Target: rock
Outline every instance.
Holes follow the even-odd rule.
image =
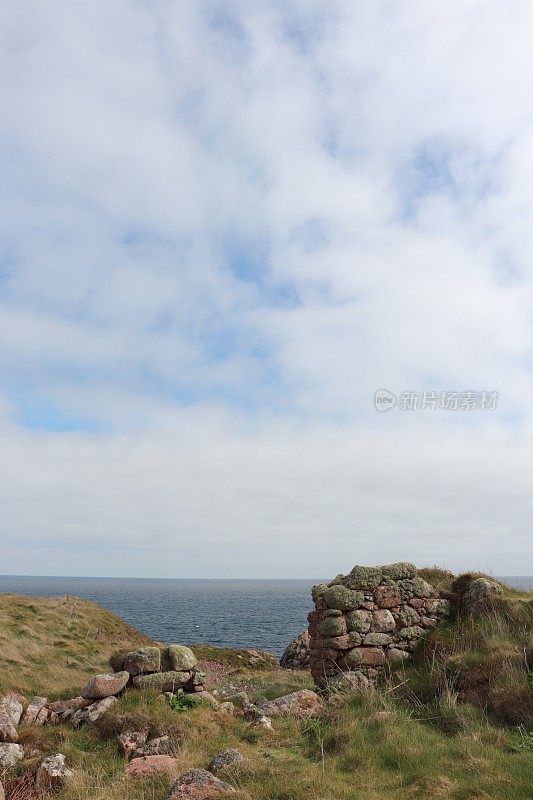
[[[347,622],[348,631],[352,632],[356,632],[360,634],[366,634],[370,629],[373,619],[373,612],[366,610],[356,610],[349,613],[346,618]]]
[[[157,755],[168,755],[173,753],[173,746],[169,736],[167,735],[162,736],[153,738],[149,740],[140,748],[135,751],[134,755],[137,757],[141,757]]]
[[[334,585],[326,589],[322,594],[322,598],[329,609],[337,609],[343,611],[348,611],[356,609],[364,602],[364,596],[362,592],[352,590],[342,585]]]
[[[272,729],[272,721],[269,717],[265,715],[260,715],[255,721],[255,726],[266,729]]]
[[[409,658],[410,658],[410,654],[406,651],[396,648],[389,648],[387,651],[387,658],[389,662],[394,663],[401,662]]]
[[[24,758],[24,752],[21,746],[15,743],[0,743],[0,768],[3,770],[16,766],[17,763]]]
[[[133,678],[133,684],[136,688],[143,689],[156,689],[162,692],[175,692],[177,689],[182,688],[188,683],[191,677],[190,672],[178,671],[167,671],[167,672],[148,674],[150,675],[140,675]]]
[[[395,629],[396,625],[396,621],[391,612],[387,609],[383,609],[372,612],[372,618],[371,631],[383,633],[387,633]]]
[[[327,617],[323,619],[319,626],[318,630],[320,635],[325,638],[331,638],[345,635],[347,632],[347,627],[346,620],[342,617]]]
[[[363,645],[368,646],[379,646],[384,647],[391,643],[391,638],[388,634],[384,633],[376,632],[371,632],[366,634],[363,641]]]
[[[375,601],[379,608],[392,608],[400,605],[401,601],[400,595],[395,587],[387,585],[377,586],[374,595]]]
[[[323,700],[312,690],[302,689],[281,697],[271,700],[262,700],[256,703],[256,707],[259,711],[261,715],[270,716],[289,715],[301,717],[307,717],[318,716],[325,708]]]
[[[225,701],[220,704],[220,706],[219,710],[224,711],[224,712],[233,714],[235,707],[232,701]]]
[[[347,694],[358,694],[369,688],[369,680],[363,673],[354,671],[338,674],[334,676],[328,681],[327,690],[329,695],[337,693],[344,695]]]
[[[27,706],[29,702],[27,697],[19,693],[15,692],[9,692],[5,695],[5,699],[10,699],[15,701],[22,705],[23,709]]]
[[[125,770],[128,775],[135,776],[140,776],[151,775],[170,771],[174,769],[176,764],[176,759],[168,755],[151,755],[149,756],[135,757],[127,764]]]
[[[161,668],[161,653],[158,647],[142,647],[127,654],[122,665],[124,671],[128,672],[132,676],[136,676],[142,674],[153,673],[158,672]]]
[[[481,577],[472,581],[469,586],[462,599],[462,607],[466,613],[478,612],[486,609],[490,609],[494,600],[503,594],[503,588],[497,583],[485,578]]]
[[[44,793],[57,791],[63,787],[68,777],[73,776],[73,771],[66,767],[64,754],[56,754],[45,758],[37,770],[36,785],[38,792]]]
[[[197,660],[192,650],[188,647],[182,645],[172,644],[165,649],[165,659],[168,659],[169,667],[169,671],[174,671],[178,672],[185,671],[192,671],[196,666]]]
[[[126,731],[120,734],[117,737],[119,751],[129,759],[133,754],[144,746],[147,740],[148,735],[146,731]]]
[[[73,714],[72,721],[74,727],[79,727],[84,724],[87,723],[91,724],[95,722],[113,705],[119,700],[115,697],[107,697],[92,704],[85,708],[80,709]]]
[[[34,696],[31,700],[22,718],[22,722],[28,724],[34,724],[40,711],[47,705],[47,698],[39,696]]]
[[[23,711],[23,706],[19,701],[11,697],[7,696],[0,700],[0,741],[4,742],[15,743],[18,741],[18,734],[17,727],[20,721]]]
[[[345,634],[347,635],[324,639],[324,647],[329,650],[339,650],[348,649],[354,646],[353,634]],[[360,638],[358,633],[354,635]]]
[[[280,666],[287,669],[305,669],[309,667],[310,655],[310,637],[309,632],[305,630],[292,640],[285,650],[280,660]]]
[[[246,760],[242,753],[232,747],[217,754],[212,760],[208,766],[208,771],[217,774],[230,771],[244,764]]]
[[[212,800],[219,795],[235,793],[235,789],[229,784],[222,781],[211,773],[203,769],[192,769],[180,776],[173,785],[166,800]]]
[[[130,678],[130,674],[126,671],[122,671],[114,674],[103,674],[95,676],[86,686],[81,693],[81,696],[86,699],[97,700],[117,695],[127,684]]]
[[[5,793],[1,779],[0,781],[0,800],[5,800]]]
[[[401,629],[399,633],[400,638],[404,640],[413,639],[418,639],[423,635],[424,631],[420,626],[413,626]]]
[[[57,714],[61,720],[68,720],[69,718],[73,717],[76,711],[87,708],[93,703],[89,700],[80,696],[75,698],[49,703],[47,706],[50,711]]]
[[[417,576],[418,569],[414,565],[407,562],[401,562],[381,567],[381,571],[383,579],[397,580],[406,579],[411,579]]]
[[[218,701],[210,692],[206,691],[199,691],[201,692],[195,693],[195,697],[197,697],[209,705],[212,709],[216,710],[220,708],[220,704]]]
[[[397,616],[397,626],[400,628],[412,627],[418,623],[420,619],[418,612],[410,605],[405,605]]]
[[[366,590],[371,590],[378,586],[382,577],[381,569],[378,567],[368,567],[355,565],[345,580],[348,586],[353,589]]]

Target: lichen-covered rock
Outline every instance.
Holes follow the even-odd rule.
[[[312,690],[302,689],[272,700],[262,700],[255,704],[261,715],[265,715],[270,717],[283,715],[287,715],[301,717],[307,717],[318,716],[325,708],[323,700]]]
[[[372,612],[372,617],[371,632],[387,633],[393,630],[396,626],[396,621],[391,612],[387,609],[382,609]]]
[[[147,740],[148,735],[147,731],[125,731],[117,736],[119,750],[121,754],[129,758],[138,750],[143,747]]]
[[[368,646],[379,646],[384,647],[391,643],[392,639],[388,634],[380,632],[371,632],[366,634],[363,640],[363,645]]]
[[[65,755],[61,753],[46,757],[37,770],[36,781],[36,785],[38,792],[43,793],[55,792],[61,789],[69,777],[73,775],[73,771],[67,768],[65,761]]]
[[[192,650],[188,647],[176,644],[171,644],[166,648],[164,656],[165,661],[168,660],[169,667],[169,671],[192,671],[196,666],[197,660]]]
[[[419,622],[420,618],[419,614],[413,607],[406,605],[399,613],[396,620],[398,628],[407,628],[415,625]]]
[[[326,686],[327,693],[330,696],[336,693],[343,694],[358,694],[369,688],[369,680],[362,672],[349,672],[341,673],[331,677]]]
[[[356,590],[372,590],[378,586],[382,577],[381,568],[377,567],[368,567],[357,565],[352,568],[349,574],[345,579],[345,584],[350,588]]]
[[[47,705],[47,698],[40,696],[34,696],[31,700],[23,715],[22,722],[26,724],[34,724],[40,711]]]
[[[117,695],[125,688],[130,678],[130,674],[126,670],[118,673],[97,675],[86,685],[80,695],[85,699],[98,700]]]
[[[329,587],[323,592],[322,597],[328,608],[343,611],[350,611],[358,608],[364,601],[364,596],[362,592],[353,590],[341,585],[334,585]]]
[[[166,800],[213,800],[220,795],[231,794],[236,793],[234,787],[218,778],[208,771],[203,769],[191,769],[179,777],[172,786],[169,794]]]
[[[373,617],[371,611],[365,610],[356,610],[346,614],[347,629],[351,632],[356,632],[360,634],[364,634],[368,632],[371,626]]]
[[[13,743],[18,742],[18,733],[17,729],[23,712],[23,707],[21,703],[12,697],[8,696],[0,699],[0,741],[4,742]]]
[[[162,692],[174,692],[183,687],[188,683],[191,678],[191,673],[182,671],[168,671],[166,672],[135,676],[133,679],[133,684],[136,688],[143,689],[156,689]]]
[[[305,669],[309,667],[310,657],[310,637],[309,632],[305,630],[292,640],[285,650],[280,660],[281,667],[288,669]]]
[[[214,774],[218,774],[231,771],[244,764],[246,760],[243,754],[235,748],[229,748],[217,754],[211,761],[207,769]]]
[[[414,565],[407,562],[400,562],[394,564],[386,565],[380,568],[384,579],[390,579],[394,581],[396,580],[414,578],[417,574],[417,569]]]
[[[320,634],[323,638],[330,638],[343,635],[347,633],[347,629],[346,620],[342,617],[326,617],[320,624],[318,630]]]
[[[95,702],[85,708],[81,708],[75,712],[72,718],[72,723],[76,728],[80,727],[84,724],[91,724],[95,722],[104,714],[108,711],[111,706],[118,702],[118,698],[111,696]]]
[[[471,582],[470,586],[463,596],[461,605],[464,612],[467,613],[478,612],[491,607],[494,600],[503,594],[503,589],[501,585],[484,577],[479,577]]]
[[[424,631],[420,626],[413,626],[411,627],[406,627],[401,629],[399,633],[399,637],[404,640],[411,639],[419,639],[423,635]]]
[[[24,752],[22,747],[16,743],[0,743],[0,769],[6,770],[15,766],[24,758]]]
[[[396,648],[391,647],[387,651],[387,660],[392,663],[401,662],[411,657],[410,656],[409,652]]]
[[[161,668],[161,652],[158,647],[142,647],[127,654],[123,663],[123,670],[128,672],[132,676],[158,672]]]
[[[142,756],[133,758],[126,766],[125,771],[127,775],[134,776],[142,776],[153,775],[172,771],[176,765],[176,759],[168,755],[151,755],[149,756]]]
[[[173,753],[174,747],[170,738],[167,734],[162,736],[156,737],[149,740],[141,747],[136,750],[134,754],[136,757],[158,755],[168,755]]]
[[[398,590],[398,584],[393,584],[391,585],[381,585],[376,588],[374,592],[374,597],[376,604],[379,608],[390,609],[399,606],[402,600],[400,592]]]

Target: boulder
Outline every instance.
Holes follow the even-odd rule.
[[[97,675],[87,684],[81,693],[81,696],[86,699],[97,700],[117,695],[125,688],[130,678],[130,674],[126,670],[118,673]]]
[[[21,746],[15,743],[0,743],[0,769],[4,770],[16,766],[18,762],[24,758],[24,752]]]
[[[305,669],[309,667],[310,657],[310,637],[309,632],[305,630],[292,640],[285,650],[280,660],[281,667],[288,669]]]
[[[168,671],[166,672],[149,674],[147,675],[140,675],[133,678],[133,684],[136,688],[143,689],[156,689],[162,692],[175,692],[177,689],[182,688],[190,681],[191,677],[190,672],[180,671]]]
[[[135,776],[143,776],[172,771],[175,767],[176,763],[176,759],[168,755],[151,755],[149,756],[135,757],[127,764],[125,770],[128,775]]]
[[[211,761],[207,769],[214,774],[218,774],[230,771],[244,764],[246,760],[243,754],[233,748],[229,748],[217,754]]]
[[[22,722],[28,724],[34,724],[40,712],[47,704],[47,698],[40,696],[34,696],[31,700],[22,718]]]
[[[7,696],[0,700],[0,742],[16,743],[18,740],[18,733],[17,728],[23,712],[23,707],[21,703],[12,697]]]
[[[57,791],[63,787],[67,779],[73,775],[73,771],[68,768],[65,763],[65,757],[62,753],[50,756],[43,760],[37,771],[36,780],[36,786],[39,793],[47,793]]]
[[[72,724],[77,728],[86,723],[91,724],[95,722],[104,714],[108,711],[108,709],[119,700],[115,697],[108,697],[93,703],[86,708],[82,708],[75,712],[72,718]]]
[[[118,735],[117,739],[118,743],[118,747],[121,754],[129,758],[137,751],[141,749],[145,745],[148,735],[146,731],[126,731]]]
[[[353,590],[341,585],[334,585],[324,590],[322,594],[322,598],[328,608],[344,611],[348,611],[356,609],[364,602],[364,596],[362,592]]]
[[[324,701],[313,690],[303,689],[272,700],[262,700],[255,704],[256,709],[258,709],[260,715],[271,716],[288,715],[300,717],[312,717],[320,715],[325,709]]]
[[[192,650],[188,647],[182,645],[172,644],[166,648],[164,656],[165,660],[168,660],[169,667],[169,671],[174,671],[178,672],[183,671],[192,671],[196,666],[197,660]]]
[[[136,750],[134,754],[136,757],[140,757],[158,755],[167,755],[172,754],[174,748],[168,735],[164,735],[162,736],[153,738],[149,740],[141,747]]]
[[[366,634],[363,641],[363,645],[368,646],[378,646],[382,647],[386,646],[392,642],[391,638],[388,634],[384,633],[376,632],[371,632]]]
[[[221,780],[208,771],[203,769],[191,769],[179,777],[172,786],[169,794],[166,800],[212,800],[219,795],[232,794],[236,791],[231,785]]]
[[[122,665],[124,671],[128,672],[132,676],[143,674],[158,672],[161,668],[161,651],[156,647],[143,647],[127,654]]]

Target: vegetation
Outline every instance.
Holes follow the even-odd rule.
[[[533,750],[531,661],[532,595],[505,589],[478,614],[468,614],[462,600],[477,575],[452,581],[446,577],[455,615],[446,625],[432,632],[410,665],[389,673],[383,686],[355,696],[335,696],[320,719],[275,718],[272,730],[259,728],[243,716],[213,709],[204,703],[191,705],[178,694],[170,704],[154,691],[129,690],[95,725],[77,731],[65,725],[50,727],[20,726],[21,742],[29,749],[64,753],[76,774],[58,800],[164,800],[174,776],[192,767],[205,767],[216,753],[231,746],[242,752],[247,761],[227,778],[239,790],[235,800],[422,800],[531,800],[533,781]],[[213,683],[246,691],[252,700],[281,695],[312,684],[308,672],[289,672],[249,656],[249,652],[202,647],[195,648]],[[177,762],[172,774],[139,778],[125,776],[125,761],[117,749],[116,736],[123,731],[146,729],[150,736],[169,735]],[[41,691],[67,690],[84,682],[83,647],[99,647],[86,674],[103,665],[112,648],[147,640],[123,629],[84,640],[64,623],[62,638],[68,641],[80,666],[39,677]],[[32,796],[27,774],[36,768],[40,757],[25,760],[5,786],[8,800],[21,800]],[[1,651],[3,688],[22,688],[30,682],[28,674],[19,679]],[[54,620],[70,618],[71,599],[54,609]],[[58,652],[41,641],[41,665]],[[41,601],[36,601],[34,617],[42,617]],[[29,632],[18,638],[30,640]]]

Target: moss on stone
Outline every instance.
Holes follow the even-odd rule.
[[[383,578],[389,578],[393,580],[397,580],[413,578],[417,575],[417,569],[413,564],[406,562],[400,562],[387,565],[381,568]]]
[[[362,592],[353,591],[341,585],[334,585],[326,589],[322,596],[327,606],[332,609],[338,609],[342,611],[349,611],[357,608],[365,601]]]
[[[382,572],[380,567],[367,567],[356,564],[345,579],[345,583],[349,588],[359,590],[372,590],[378,586],[382,577]]]
[[[324,638],[331,638],[344,635],[347,631],[346,620],[342,617],[327,617],[323,619],[318,628],[319,634]]]
[[[415,609],[409,606],[405,606],[402,610],[398,615],[397,622],[398,627],[407,628],[416,625],[419,621],[420,618],[418,614]]]
[[[359,634],[364,634],[369,631],[372,623],[372,614],[370,611],[362,610],[355,610],[346,615],[347,626],[349,631],[355,632]]]

